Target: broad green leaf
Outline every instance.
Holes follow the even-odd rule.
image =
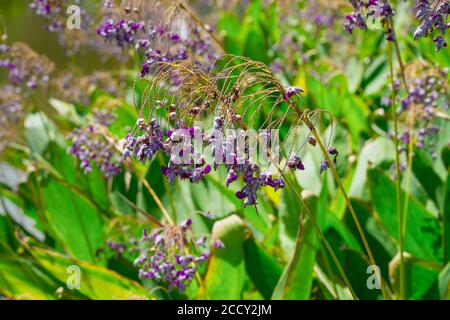
[[[296,197],[295,193],[291,189],[286,186],[282,191],[282,200],[280,205],[279,214],[279,226],[280,244],[286,256],[290,256],[293,254],[295,247],[295,240],[297,236],[297,232],[300,214],[302,209],[301,205]],[[289,176],[288,179],[293,180]],[[300,190],[296,191],[300,193]]]
[[[29,114],[25,120],[25,136],[27,140],[28,145],[32,151],[37,153],[42,154],[51,140],[57,140],[61,143],[63,141],[62,137],[59,133],[55,125],[45,114],[40,112],[40,113]]]
[[[430,289],[437,280],[438,278],[438,271],[410,255],[404,255],[405,277],[405,292],[407,299],[417,300],[422,298]],[[399,272],[400,256],[398,253],[393,260],[389,264],[389,270],[392,286],[396,294],[399,295]]]
[[[212,252],[204,279],[203,287],[200,289],[199,298],[208,299],[221,299],[225,300],[234,299],[241,299],[245,282],[247,277],[245,269],[244,254],[243,244],[246,236],[246,227],[244,221],[236,215],[233,215],[216,222],[213,227],[211,241],[221,240],[226,247],[222,249],[213,247]]]
[[[444,300],[450,300],[450,263],[447,263],[443,270],[440,273],[438,279],[439,290],[440,294],[440,298]]]
[[[58,283],[51,279],[31,262],[21,258],[11,257],[0,257],[0,293],[7,297],[15,299],[26,299],[39,300],[56,299],[56,291],[59,286]]]
[[[47,222],[47,227],[51,229],[56,237],[73,257],[83,260],[92,262],[96,261],[95,251],[103,245],[103,224],[99,210],[84,196],[70,189],[64,184],[54,179],[50,178],[41,186],[40,195],[42,201],[40,209],[44,211]]]
[[[305,217],[297,233],[297,237],[294,254],[289,261],[282,274],[272,295],[272,299],[309,299],[311,292],[313,277],[313,270],[315,262],[316,251],[318,248],[318,241],[314,223],[307,214],[303,211]],[[310,209],[312,214],[316,217],[317,196],[312,196],[304,199]]]
[[[367,172],[371,165],[375,166],[380,164],[385,161],[394,161],[394,155],[392,151],[394,149],[394,145],[391,139],[380,137],[373,140],[369,140],[360,151],[355,173],[349,191],[349,196],[357,198],[366,198],[366,190]]]
[[[241,45],[242,32],[239,20],[232,12],[224,12],[220,18],[217,24],[217,28],[219,32],[223,35],[223,39],[224,45],[227,50],[227,52],[233,54],[238,55],[242,54],[242,43]]]
[[[363,75],[364,71],[363,63],[359,61],[358,61],[356,57],[351,57],[346,67],[345,71],[347,78],[348,84],[348,88],[350,93],[354,93],[359,87],[362,80]]]
[[[277,263],[275,259],[256,243],[254,238],[251,237],[244,242],[245,264],[247,272],[253,283],[265,299],[270,299],[274,289],[282,272],[282,267]]]
[[[62,146],[50,140],[46,153],[46,157],[53,166],[64,179],[66,181],[70,184],[72,189],[76,189],[89,198],[89,200],[99,206],[102,210],[107,211],[109,208],[109,202],[106,185],[106,181],[103,175],[96,165],[93,166],[93,171],[88,174],[86,174],[81,170],[79,161],[73,156],[67,153],[67,150]]]
[[[91,299],[142,299],[147,298],[148,294],[147,290],[143,288],[140,284],[105,268],[89,263],[67,257],[51,251],[37,248],[33,248],[31,252],[33,256],[40,265],[51,273],[55,277],[64,283],[69,282],[76,286],[76,277],[80,276],[79,289],[75,288],[70,291],[82,294]]]
[[[440,223],[414,198],[410,196],[407,224],[405,242],[405,250],[420,259],[438,262],[442,262],[442,252],[441,239],[442,233]],[[373,169],[368,171],[368,177],[373,204],[379,218],[390,235],[394,238],[398,240],[398,224],[396,202],[396,191],[394,183],[379,169]],[[404,199],[404,192],[402,192],[402,199]]]
[[[76,111],[76,109],[74,105],[54,98],[50,98],[49,100],[49,104],[54,108],[59,115],[69,120],[75,124],[79,125],[81,124],[81,120]]]
[[[352,146],[353,150],[357,150],[360,146],[360,136],[362,132],[366,130],[367,126],[368,107],[362,99],[356,96],[351,96],[349,95],[345,98],[344,98],[340,106],[352,138]]]
[[[44,241],[45,237],[44,233],[36,227],[36,220],[28,216],[24,213],[23,209],[19,207],[16,203],[5,197],[0,196],[0,216],[4,216],[8,215],[13,221],[31,235],[40,241]]]
[[[444,188],[444,199],[443,222],[444,228],[443,235],[443,241],[444,259],[444,263],[449,263],[450,261],[450,169],[449,172]]]
[[[437,205],[437,192],[438,188],[443,184],[440,178],[433,169],[432,165],[425,155],[421,150],[415,149],[414,154],[412,165],[412,169],[416,177],[431,200],[432,199]]]

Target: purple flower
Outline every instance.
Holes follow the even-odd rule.
[[[225,247],[224,243],[219,239],[218,239],[214,241],[213,246],[216,248],[220,249],[224,249]]]
[[[194,277],[197,270],[197,266],[205,262],[209,257],[209,253],[205,252],[193,255],[186,253],[185,246],[195,244],[201,247],[205,246],[207,239],[205,235],[195,240],[192,235],[192,232],[186,227],[192,225],[192,220],[189,219],[179,225],[169,225],[159,228],[153,230],[151,237],[143,236],[138,247],[140,253],[138,257],[134,262],[134,265],[140,268],[139,273],[140,278],[145,278],[152,279],[166,286],[170,290],[176,289],[181,292],[190,284]],[[199,248],[197,247],[193,251],[197,252]]]
[[[188,219],[187,220],[182,222],[180,225],[182,228],[187,228],[191,226],[192,224],[192,219],[190,218]]]
[[[106,111],[100,111],[94,110],[92,122],[88,124],[87,127],[74,129],[69,135],[72,141],[72,145],[67,152],[73,155],[80,160],[80,168],[84,171],[85,175],[93,170],[92,165],[94,162],[103,173],[106,179],[120,173],[121,169],[121,161],[116,156],[114,143],[112,143],[104,137],[104,130],[101,128],[110,124],[116,115]]]
[[[287,101],[288,100],[293,96],[299,93],[303,93],[304,91],[304,90],[296,86],[291,86],[287,87],[283,96],[283,99]]]
[[[320,165],[320,174],[321,174],[325,171],[330,167],[330,165],[327,160],[323,160]]]

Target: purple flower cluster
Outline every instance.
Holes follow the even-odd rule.
[[[261,172],[260,167],[256,164],[251,162],[249,158],[250,148],[246,143],[244,150],[245,159],[238,159],[237,140],[237,136],[233,135],[225,139],[212,136],[209,141],[212,146],[212,155],[215,159],[214,164],[215,169],[220,164],[224,163],[228,169],[228,174],[225,183],[227,187],[232,183],[236,181],[241,177],[245,185],[241,190],[236,192],[236,197],[240,199],[244,199],[244,207],[257,204],[257,192],[261,186],[270,186],[276,191],[285,185],[284,181],[280,178],[273,179],[271,172]],[[224,130],[224,120],[220,117],[214,118],[214,129],[220,131]]]
[[[147,124],[144,119],[140,118],[137,121],[137,126],[139,130],[143,132],[143,134],[137,137],[129,133],[126,138],[125,150],[123,154],[123,160],[133,155],[138,161],[144,162],[147,160],[152,160],[153,156],[159,151],[164,149],[163,144],[164,133],[156,118],[152,118]]]
[[[48,24],[46,27],[49,32],[59,31],[63,29],[65,19],[63,9],[62,11],[63,4],[63,0],[33,0],[30,4],[30,8],[35,11],[35,14],[44,18],[47,20]],[[79,1],[74,1],[77,3]]]
[[[4,44],[0,45],[0,68],[6,68],[8,71],[8,77],[10,82],[13,86],[20,87],[24,86],[26,90],[30,89],[34,89],[40,86],[43,87],[47,86],[49,82],[49,75],[53,69],[53,64],[44,56],[39,55],[26,45],[22,43],[15,43],[10,46]]]
[[[137,22],[133,20],[125,20],[123,19],[117,22],[112,19],[108,19],[103,22],[99,28],[97,28],[97,34],[104,38],[105,40],[110,41],[116,41],[118,46],[123,47],[128,44],[134,44],[137,35],[139,31],[144,31],[144,22]]]
[[[377,0],[350,0],[353,10],[351,13],[345,16],[344,29],[351,34],[354,28],[365,30],[367,29],[367,19],[371,18],[374,19],[381,18],[381,22],[384,23],[386,19],[393,16],[394,12],[392,8],[387,1]],[[387,36],[388,40],[392,40],[393,35],[391,31]]]
[[[298,169],[299,170],[305,170],[305,167],[300,156],[298,155],[291,155],[288,160],[287,162],[287,166],[292,169],[294,170]]]
[[[0,151],[2,148],[2,143],[8,141],[10,136],[16,136],[15,129],[18,127],[24,116],[23,99],[20,94],[20,90],[10,85],[0,87]]]
[[[181,293],[191,283],[197,270],[199,265],[203,264],[209,257],[209,253],[205,252],[197,254],[188,254],[186,248],[194,244],[200,247],[206,248],[206,237],[204,236],[195,239],[192,233],[192,220],[188,219],[179,225],[169,225],[155,229],[149,234],[146,228],[141,241],[142,246],[140,254],[134,262],[134,266],[139,266],[139,276],[143,279],[151,279],[168,286],[168,290],[178,289]],[[198,247],[192,252],[200,251]]]
[[[203,134],[200,128],[196,127],[187,127],[183,126],[174,131],[168,129],[167,134],[168,138],[164,146],[166,153],[170,155],[170,159],[168,165],[162,167],[162,172],[172,184],[178,176],[182,180],[188,179],[192,183],[197,183],[203,179],[205,175],[210,173],[211,167],[209,164],[205,165],[204,159],[200,156],[196,154],[191,142],[195,135],[198,135],[199,139],[203,139]]]
[[[450,23],[447,22],[450,11],[450,3],[448,0],[432,1],[432,5],[429,0],[418,0],[416,7],[416,17],[421,23],[414,32],[413,38],[416,40],[422,37],[426,37],[435,30],[439,30],[442,34],[433,38],[437,52],[448,45],[444,39],[447,30],[450,26]]]
[[[130,133],[126,136],[125,150],[123,154],[123,160],[131,156],[138,160],[144,162],[148,160],[150,161],[157,152],[161,151],[170,157],[167,166],[162,166],[161,170],[164,176],[172,183],[179,177],[182,181],[186,179],[193,183],[197,183],[203,179],[206,174],[210,173],[211,169],[211,165],[205,165],[204,159],[198,159],[192,146],[192,138],[198,134],[200,138],[202,137],[201,128],[178,126],[173,130],[167,130],[166,134],[167,138],[164,142],[165,134],[156,118],[153,118],[147,123],[140,117],[137,122],[137,128],[144,133],[137,137]]]
[[[140,74],[141,78],[145,77],[146,75],[150,74],[151,66],[159,62],[171,62],[185,60],[189,57],[185,49],[181,49],[175,54],[166,53],[164,54],[159,50],[148,49],[145,54],[146,58],[145,62],[142,64]]]
[[[409,92],[406,96],[398,98],[399,106],[397,110],[400,119],[405,119],[405,130],[399,133],[398,139],[400,143],[400,152],[405,152],[411,140],[416,148],[433,147],[433,139],[439,131],[439,127],[436,122],[444,115],[448,114],[448,111],[450,102],[448,94],[448,84],[447,80],[448,68],[443,69],[428,67],[420,67],[416,72],[421,76],[408,80]],[[407,112],[412,109],[414,113],[414,131],[413,136],[410,136],[407,121]],[[434,150],[430,149],[431,154],[435,155]],[[402,96],[399,92],[398,96]],[[393,136],[392,132],[389,136]]]
[[[284,187],[285,183],[281,178],[274,179],[270,173],[265,172],[258,174],[259,168],[256,164],[252,164],[248,163],[243,165],[232,165],[228,174],[227,180],[226,182],[227,186],[234,180],[239,176],[242,176],[245,185],[241,190],[236,192],[236,197],[240,199],[244,199],[244,207],[257,204],[257,192],[260,187],[264,186],[268,186],[272,187],[275,191],[279,189]]]
[[[72,145],[68,150],[68,152],[76,157],[81,161],[80,166],[83,169],[84,173],[88,173],[92,171],[92,164],[96,164],[103,173],[106,178],[119,174],[121,170],[121,162],[117,160],[114,144],[105,138],[105,132],[104,127],[108,126],[114,118],[113,114],[107,111],[95,111],[93,121],[84,128],[75,128],[69,135],[69,137],[72,141]]]
[[[134,46],[136,50],[145,54],[145,59],[141,67],[140,74],[142,78],[150,73],[151,66],[158,62],[170,62],[184,60],[189,58],[199,67],[209,70],[216,55],[215,49],[210,44],[203,31],[189,20],[190,18],[177,9],[176,13],[172,12],[173,18],[178,21],[184,26],[176,28],[172,22],[164,23],[165,10],[160,10],[166,6],[161,3],[152,7],[148,7],[134,8],[133,20],[130,17],[131,8],[125,8],[124,12],[116,10],[115,6],[110,1],[106,1],[105,10],[106,17],[100,26],[97,30],[98,35],[109,41],[115,40],[119,47]],[[154,17],[150,20],[148,16]]]

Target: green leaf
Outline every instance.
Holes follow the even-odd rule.
[[[438,279],[438,272],[432,267],[420,260],[415,258],[408,254],[404,254],[404,258],[406,291],[406,298],[414,300],[419,299],[423,299],[424,296],[430,289]],[[392,286],[397,295],[399,294],[399,276],[400,254],[397,254],[393,260],[389,264],[389,270]]]
[[[420,259],[438,262],[442,262],[442,254],[441,237],[442,235],[440,223],[414,198],[410,196],[405,242],[405,250]],[[373,169],[368,171],[368,176],[373,205],[382,223],[392,237],[398,240],[399,236],[398,231],[397,208],[396,203],[396,189],[394,184],[380,169]],[[402,192],[402,199],[405,198],[404,192]]]
[[[15,299],[26,299],[39,300],[56,299],[56,290],[59,286],[58,283],[51,279],[34,264],[22,258],[10,257],[0,257],[0,293],[7,297]]]
[[[45,237],[44,233],[36,227],[36,220],[28,216],[24,213],[23,209],[19,207],[16,203],[5,197],[0,196],[0,216],[8,215],[15,223],[21,227],[28,233],[33,236],[40,241],[44,241]]]
[[[315,263],[316,251],[318,248],[318,241],[315,228],[312,220],[306,215],[297,233],[297,239],[294,252],[277,284],[271,299],[309,299],[311,292],[313,277],[313,268]],[[317,196],[311,196],[305,199],[305,200],[313,215],[316,215]]]
[[[51,140],[45,153],[48,160],[58,172],[71,186],[71,188],[79,190],[79,191],[89,198],[89,200],[99,206],[102,210],[107,211],[110,205],[106,186],[106,182],[102,173],[97,166],[93,166],[93,171],[88,174],[83,173],[79,166],[79,161],[71,155],[60,145]]]
[[[392,152],[394,145],[391,139],[380,137],[375,139],[367,141],[366,143],[360,152],[358,161],[356,166],[356,170],[350,187],[349,194],[350,197],[362,198],[366,198],[365,189],[366,191],[367,172],[371,165],[375,166],[380,164],[385,161],[394,161],[394,155]]]
[[[356,96],[348,95],[342,102],[340,105],[346,122],[348,126],[352,139],[352,146],[353,150],[358,150],[360,143],[360,136],[362,132],[366,130],[367,126],[368,107],[362,99]]]
[[[437,198],[437,192],[438,188],[442,185],[442,181],[433,169],[432,165],[425,155],[422,151],[416,148],[414,151],[414,155],[412,165],[412,169],[417,179],[422,186],[424,190],[433,201],[438,205]]]
[[[71,276],[75,278],[79,274],[75,270],[79,267],[80,284],[79,289],[71,289],[73,292],[82,294],[92,299],[101,299],[105,300],[112,299],[138,299],[147,298],[148,292],[141,285],[112,271],[102,267],[97,266],[93,264],[81,261],[64,256],[51,251],[37,248],[33,248],[31,252],[33,256],[41,266],[47,270],[55,277],[59,280],[65,283],[69,281]]]
[[[242,35],[241,26],[239,21],[237,17],[231,12],[224,12],[220,18],[217,24],[217,28],[219,32],[223,35],[223,41],[227,52],[231,54],[240,55],[242,54],[242,48],[241,41]]]
[[[445,184],[444,197],[443,223],[444,227],[443,236],[444,263],[449,263],[450,261],[450,170],[449,168],[449,173]]]
[[[244,242],[245,264],[248,275],[256,287],[265,299],[270,299],[274,289],[282,272],[282,268],[271,255],[270,255],[256,243],[254,238],[251,237]]]
[[[41,209],[44,211],[47,222],[47,227],[52,230],[55,236],[63,245],[68,252],[75,258],[92,262],[96,261],[95,251],[103,245],[103,224],[99,210],[84,196],[70,189],[64,184],[53,179],[49,178],[41,187],[39,192],[42,200]]]
[[[450,300],[450,263],[447,263],[443,270],[440,273],[438,279],[439,290],[440,294],[440,298],[446,300]]]
[[[295,249],[295,240],[297,236],[297,231],[299,222],[300,214],[302,207],[297,198],[295,194],[291,189],[286,187],[282,189],[281,202],[279,212],[279,225],[280,243],[284,253],[288,256],[292,255]],[[292,181],[294,180],[289,177],[286,177]]]
[[[243,244],[245,240],[246,228],[244,221],[236,215],[232,215],[215,223],[212,232],[211,241],[221,240],[224,244],[226,248],[213,248],[204,279],[204,285],[200,290],[199,297],[206,299],[221,299],[225,300],[234,299],[241,299],[246,279],[246,275],[244,259],[244,251]]]
[[[361,83],[364,71],[363,63],[359,62],[356,57],[351,57],[349,61],[345,70],[346,76],[347,76],[348,88],[350,93],[354,93],[359,87]]]
[[[64,143],[64,139],[57,129],[54,123],[43,113],[34,113],[28,115],[25,120],[24,128],[25,130],[25,136],[27,140],[28,145],[32,151],[37,153],[42,154],[51,140],[56,140],[62,144]]]

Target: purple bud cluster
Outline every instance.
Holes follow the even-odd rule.
[[[416,148],[433,147],[433,137],[435,137],[439,130],[437,122],[442,116],[447,117],[450,101],[448,94],[448,83],[447,78],[448,72],[448,68],[441,69],[421,67],[417,72],[420,76],[408,81],[409,91],[404,97],[399,97],[397,113],[400,119],[405,119],[405,128],[403,132],[399,132],[398,139],[401,145],[399,146],[400,152],[405,152],[411,140]],[[414,114],[414,134],[410,137],[408,126],[407,114],[411,108]],[[433,156],[436,153],[431,148],[430,152]],[[393,138],[393,132],[389,135]]]
[[[298,155],[292,155],[288,158],[287,162],[287,166],[292,169],[295,170],[305,170],[305,167],[300,156]]]
[[[136,50],[144,53],[145,59],[141,67],[140,76],[144,77],[150,73],[151,66],[158,62],[171,62],[185,60],[189,58],[199,67],[208,71],[216,56],[215,50],[210,44],[208,38],[204,36],[203,31],[197,26],[191,24],[190,18],[177,11],[176,18],[183,26],[176,29],[173,23],[163,23],[165,12],[160,9],[165,6],[156,5],[152,8],[143,6],[141,9],[133,8],[133,18],[130,17],[131,8],[125,8],[125,12],[117,12],[109,0],[105,2],[110,4],[105,6],[107,16],[102,23],[97,29],[97,34],[108,41],[115,41],[119,47],[134,46]],[[157,11],[161,11],[159,15],[161,20],[155,19],[148,19],[144,16],[158,16]]]
[[[345,16],[344,29],[350,33],[352,33],[353,29],[356,28],[364,30],[367,30],[367,19],[371,18],[374,19],[381,18],[381,22],[384,23],[388,18],[393,16],[394,12],[392,8],[387,1],[377,0],[350,0],[353,10],[351,13]],[[388,40],[393,40],[393,35],[390,31],[387,36]]]
[[[23,99],[20,94],[20,90],[10,85],[0,87],[0,151],[2,148],[2,143],[8,141],[7,137],[16,135],[14,130],[18,127],[24,116]]]
[[[333,160],[333,164],[336,165],[337,163],[337,157],[339,153],[336,148],[331,146],[332,147],[329,147],[327,151],[329,155],[330,155],[334,156]],[[330,167],[330,164],[328,160],[324,159],[321,163],[320,166],[320,175]]]
[[[49,75],[53,69],[53,64],[44,56],[39,55],[25,44],[21,43],[15,43],[10,46],[3,44],[0,45],[0,68],[6,68],[8,71],[8,77],[11,84],[17,87],[25,87],[26,90],[35,89],[40,86],[43,87],[47,86],[49,82]]]
[[[134,262],[134,265],[139,267],[139,276],[143,279],[152,279],[157,282],[166,285],[170,291],[176,289],[181,292],[191,283],[199,266],[203,264],[209,257],[206,247],[206,236],[195,238],[192,232],[192,220],[189,219],[177,225],[169,225],[155,229],[150,233],[145,228],[143,236],[140,242],[142,246],[140,254]],[[188,247],[194,252],[204,251],[201,253],[188,253]],[[197,247],[192,248],[193,244]]]
[[[44,18],[48,23],[46,27],[48,31],[52,32],[59,31],[63,29],[65,19],[63,9],[63,0],[32,0],[30,4],[30,9],[34,10],[35,14]]]
[[[182,127],[175,130],[168,130],[167,133],[168,138],[165,143],[164,146],[166,153],[171,156],[168,165],[161,168],[163,174],[172,184],[178,176],[182,180],[188,180],[192,183],[197,183],[204,179],[204,175],[211,173],[211,167],[209,164],[205,165],[204,159],[200,156],[196,154],[191,142],[196,135],[203,140],[203,134],[200,128],[196,127],[192,127],[180,126]]]
[[[92,165],[96,164],[103,173],[106,178],[119,174],[121,170],[121,163],[117,159],[114,144],[109,140],[105,138],[105,132],[104,128],[108,126],[114,119],[114,114],[108,111],[94,111],[93,116],[93,120],[86,126],[88,127],[74,129],[69,135],[69,137],[72,141],[72,146],[68,148],[68,153],[73,155],[80,160],[80,166],[84,173],[88,173],[92,171]]]
[[[448,0],[432,1],[432,3],[427,0],[418,0],[416,7],[416,17],[421,23],[414,32],[413,38],[416,40],[422,37],[426,37],[438,29],[442,34],[434,37],[433,39],[437,52],[448,45],[447,44],[444,38],[447,30],[450,26],[448,20],[448,16],[450,12],[450,3]]]
[[[287,87],[283,96],[283,98],[286,102],[288,100],[295,95],[300,93],[304,92],[304,90],[296,86],[290,86],[288,87]]]
[[[128,44],[134,44],[138,32],[144,30],[144,22],[137,22],[133,20],[125,20],[123,19],[117,22],[112,19],[108,19],[103,22],[99,28],[97,28],[97,34],[104,38],[105,40],[110,41],[115,41],[119,47],[123,47]]]
[[[236,197],[242,200],[244,199],[244,207],[257,204],[257,192],[260,187],[267,186],[271,187],[276,191],[279,189],[284,187],[285,183],[281,178],[273,178],[271,172],[261,172],[260,167],[256,164],[251,162],[248,156],[249,154],[249,146],[246,144],[244,152],[246,159],[238,159],[237,156],[239,154],[237,150],[237,136],[233,136],[226,139],[222,139],[220,144],[214,143],[215,137],[210,138],[210,143],[213,143],[212,155],[215,159],[214,166],[216,169],[220,163],[224,163],[228,169],[228,174],[225,183],[227,187],[232,183],[236,181],[241,177],[245,185],[241,190],[236,192]],[[224,130],[224,120],[220,117],[216,117],[214,120],[214,130]],[[222,159],[218,159],[217,158],[217,154],[222,155]],[[232,143],[229,139],[234,140]]]
[[[137,127],[143,134],[138,136],[134,136],[133,134],[129,133],[126,138],[125,149],[123,155],[123,160],[131,156],[131,155],[141,162],[145,162],[147,160],[152,160],[153,157],[158,151],[163,150],[163,143],[164,133],[156,118],[152,118],[147,124],[144,119],[140,118],[137,121]]]
[[[206,174],[210,173],[211,169],[211,165],[205,165],[204,159],[198,159],[198,157],[194,152],[192,145],[192,138],[196,135],[202,136],[201,129],[193,127],[178,126],[173,130],[168,130],[165,134],[156,118],[152,118],[147,124],[144,119],[139,118],[137,122],[137,128],[144,133],[137,137],[130,133],[126,136],[125,149],[123,156],[123,160],[131,156],[142,162],[152,159],[157,152],[161,151],[170,157],[167,166],[162,166],[161,170],[164,176],[172,183],[178,178],[182,180],[188,180],[192,183],[197,183],[202,180]],[[165,135],[167,137],[164,141]]]

